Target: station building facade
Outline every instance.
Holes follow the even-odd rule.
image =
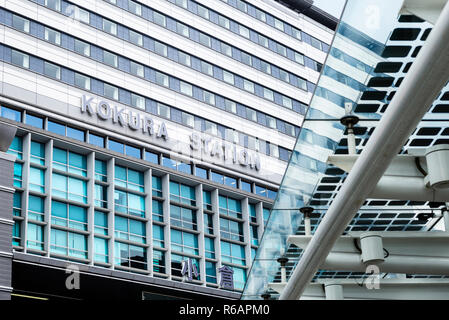
[[[11,216],[2,219],[2,248],[2,298],[84,299],[93,298],[167,299],[198,298],[239,299],[274,200],[331,41],[333,31],[318,21],[274,1],[112,0],[106,1],[26,0],[4,1],[0,3],[0,64],[1,70],[0,123],[17,130],[5,156],[4,174],[11,173],[9,189],[2,210]],[[231,273],[232,284],[224,282],[223,272]]]

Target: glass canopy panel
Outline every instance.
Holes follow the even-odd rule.
[[[399,18],[403,0],[356,1],[348,0],[343,13],[298,137],[265,230],[262,241],[251,269],[242,299],[261,299],[261,294],[268,291],[275,299],[278,295],[268,287],[268,283],[280,281],[279,263],[275,260],[285,254],[289,259],[286,270],[289,277],[302,253],[300,249],[286,243],[289,235],[304,234],[303,216],[298,209],[309,205],[315,209],[311,219],[313,234],[346,177],[346,173],[326,161],[331,154],[348,154],[346,130],[339,120],[349,111],[360,117],[355,129],[357,152],[360,153],[374,130],[406,73],[416,55],[411,52],[421,46],[425,40],[424,33],[433,26],[411,15]],[[426,231],[432,227],[429,222],[417,221],[417,213],[430,212],[430,203],[400,200],[367,199],[345,231]],[[440,106],[446,97],[442,93],[424,119],[440,121],[432,124],[433,130],[426,130],[424,134],[433,134],[432,143],[439,137],[443,138],[444,123],[449,115],[449,111]],[[405,41],[393,41],[394,31],[400,27],[420,29],[419,37],[409,38]],[[319,270],[315,277],[342,278],[360,277],[364,274]],[[415,140],[407,142],[401,152],[407,152],[408,147],[425,143],[420,140],[414,144]],[[419,136],[419,127],[414,135]],[[431,112],[440,105],[436,112]]]

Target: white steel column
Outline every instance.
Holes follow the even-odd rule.
[[[299,299],[316,272],[331,250],[335,242],[342,234],[348,224],[374,188],[395,156],[416,127],[449,78],[449,5],[446,4],[438,20],[427,41],[408,73],[368,143],[324,217],[308,247],[305,251],[280,298],[281,300],[288,299]]]

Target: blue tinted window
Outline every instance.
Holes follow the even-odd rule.
[[[66,126],[49,120],[48,122],[47,129],[48,131],[61,135],[65,136],[66,132]]]
[[[141,159],[141,150],[138,148],[127,145],[125,147],[125,151],[126,155],[128,155],[137,158]]]
[[[251,188],[251,184],[247,182],[243,181],[241,181],[241,189],[248,192],[252,192]]]
[[[192,174],[192,169],[191,165],[186,163],[180,162],[178,164],[178,171],[180,171],[188,174]]]
[[[206,179],[207,179],[207,170],[199,167],[196,167],[195,170],[195,175],[201,178]]]
[[[43,126],[43,119],[32,115],[26,114],[26,124],[36,127],[41,128],[42,130]]]
[[[225,176],[224,178],[225,184],[225,185],[235,188],[237,188],[237,180],[233,178]]]
[[[14,121],[21,122],[22,118],[21,116],[21,112],[13,109],[2,106],[1,109],[1,117],[3,117]]]
[[[74,139],[81,141],[85,141],[85,135],[84,131],[69,127],[67,127],[67,136]]]
[[[211,180],[218,183],[223,184],[224,176],[220,174],[216,173],[212,171],[211,174]]]
[[[170,168],[174,170],[177,170],[177,166],[176,161],[169,158],[165,156],[163,156],[162,159],[162,165],[166,167]]]
[[[117,142],[113,140],[109,140],[108,145],[109,143],[109,149],[113,151],[119,152],[120,153],[124,153],[124,144]]]
[[[155,164],[159,164],[159,155],[156,153],[151,152],[147,151],[145,153],[145,160],[146,160]]]
[[[104,148],[105,142],[105,141],[104,137],[98,136],[94,134],[90,133],[89,134],[89,143],[97,146],[100,147]]]

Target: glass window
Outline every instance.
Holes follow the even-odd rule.
[[[311,37],[311,45],[316,48],[320,50],[322,50],[321,42],[318,39]]]
[[[53,168],[63,171],[79,175],[86,177],[87,175],[87,165],[86,156],[80,154],[65,150],[54,147],[53,150]]]
[[[113,140],[111,139],[109,139],[108,142],[108,149],[112,150],[113,151],[118,152],[123,154],[124,152],[124,144]]]
[[[189,37],[189,28],[185,25],[181,23],[177,22],[176,23],[176,30],[178,34],[180,34],[185,37]]]
[[[130,63],[130,72],[135,75],[140,77],[144,77],[144,67],[141,65],[132,61]]]
[[[183,81],[180,81],[180,89],[181,93],[185,94],[189,96],[192,96],[193,94],[193,90],[192,85],[189,84]]]
[[[80,230],[87,231],[87,209],[70,204],[52,200],[51,205],[51,223],[54,225],[62,226],[67,228]]]
[[[211,76],[213,76],[213,66],[210,64],[206,62],[202,61],[201,62],[201,72],[202,72]]]
[[[261,71],[262,71],[268,74],[271,74],[271,65],[269,63],[262,61],[260,61],[260,63]]]
[[[220,233],[222,238],[243,242],[244,241],[243,230],[243,224],[240,222],[230,220],[222,218],[220,218]]]
[[[86,181],[72,177],[67,176],[55,173],[52,173],[52,195],[58,197],[65,199],[79,202],[83,203],[87,203],[87,185]]]
[[[129,36],[130,42],[131,42],[139,46],[143,46],[143,36],[139,33],[135,32],[131,30],[129,30]]]
[[[22,115],[20,111],[9,108],[4,106],[0,106],[1,112],[0,111],[0,116],[14,121],[21,122],[22,120]]]
[[[59,32],[54,30],[47,27],[45,27],[45,40],[46,40],[54,44],[59,45],[61,44],[61,36]]]
[[[31,141],[30,150],[30,162],[39,164],[40,165],[45,165],[45,144],[34,141]]]
[[[90,44],[89,44],[77,39],[75,39],[74,42],[74,51],[82,55],[89,56],[90,56]]]
[[[251,222],[256,223],[257,221],[256,208],[255,204],[250,204],[248,205],[250,220],[251,218]]]
[[[184,53],[180,51],[178,51],[178,59],[179,63],[189,66],[191,66],[191,60],[190,55]]]
[[[194,116],[185,112],[182,112],[182,122],[183,124],[192,128],[194,127]]]
[[[283,96],[282,97],[282,105],[287,108],[291,109],[293,108],[292,101],[289,97]]]
[[[155,23],[164,27],[166,27],[166,20],[165,16],[155,11],[153,11],[153,20]]]
[[[215,94],[212,93],[208,91],[204,90],[203,91],[203,101],[211,105],[215,105]]]
[[[170,221],[171,225],[188,229],[197,230],[197,223],[196,212],[193,210],[181,207],[174,205],[170,205]]]
[[[26,114],[25,119],[25,123],[30,125],[36,127],[43,129],[43,119],[39,117],[34,116],[29,114]]]
[[[47,126],[47,130],[51,132],[53,132],[60,135],[66,135],[66,126],[55,122],[49,121],[48,120]]]
[[[60,79],[61,77],[61,71],[59,66],[46,62],[44,62],[44,74],[55,79]]]
[[[196,200],[195,189],[194,187],[171,181],[170,182],[170,200],[177,202],[194,206],[196,205]]]
[[[257,115],[255,110],[248,108],[246,108],[246,115],[247,119],[252,121],[257,122]]]
[[[44,202],[44,198],[32,195],[29,195],[28,200],[28,219],[39,221],[43,221],[44,219],[44,207],[45,209]]]
[[[224,184],[231,187],[236,188],[237,188],[237,180],[234,178],[226,176],[224,176]]]
[[[266,14],[262,11],[256,8],[256,15],[257,19],[262,20],[260,21],[266,22]]]
[[[89,24],[90,22],[90,13],[86,10],[83,9],[79,7],[76,7],[75,14],[75,18],[80,21],[84,23]]]
[[[43,234],[43,227],[39,225],[37,225],[33,223],[28,223],[27,226],[27,248],[33,249],[42,250],[44,249]]]
[[[211,40],[209,36],[205,34],[200,32],[199,35],[199,42],[204,45],[208,47],[212,46],[211,45]]]
[[[263,94],[264,98],[265,98],[271,101],[274,101],[274,95],[273,91],[269,89],[264,87],[263,90]]]
[[[244,52],[241,52],[241,62],[251,66],[252,64],[252,57],[248,54]]]
[[[286,47],[282,45],[279,43],[278,42],[276,46],[277,48],[277,53],[282,55],[285,56],[287,55]]]
[[[125,153],[126,155],[134,157],[140,159],[142,158],[141,149],[137,147],[134,147],[129,145],[125,145]]]
[[[217,135],[217,126],[216,124],[209,121],[205,120],[205,132],[213,135]]]
[[[142,10],[141,5],[131,0],[128,0],[128,5],[129,11],[133,13],[138,15],[142,15]]]
[[[132,190],[140,192],[144,192],[144,176],[143,172],[140,172],[129,168],[123,167],[116,165],[115,168],[115,185]]]
[[[244,246],[224,241],[221,241],[221,247],[222,261],[236,264],[241,265],[246,265],[245,256],[245,251]]]
[[[85,76],[75,72],[75,85],[81,88],[86,90],[90,90],[91,88],[91,86],[90,77]]]
[[[153,152],[147,151],[145,151],[145,160],[146,160],[155,164],[159,164],[159,154]]]
[[[221,48],[221,52],[226,55],[230,57],[232,57],[232,50],[231,46],[228,45],[222,42],[220,44]]]
[[[223,27],[227,29],[231,28],[230,27],[230,23],[229,19],[221,15],[219,15],[218,18],[218,24]]]
[[[209,10],[206,8],[200,5],[197,6],[198,10],[198,15],[208,20],[209,20]]]
[[[250,34],[249,29],[243,26],[244,25],[239,25],[239,34],[244,37],[249,39]]]
[[[276,18],[274,18],[274,24],[275,28],[280,29],[278,30],[284,31],[284,23],[280,20]]]
[[[113,67],[118,67],[118,59],[117,55],[114,54],[110,52],[103,50],[103,61],[104,63]]]
[[[243,190],[251,193],[252,192],[251,183],[243,181],[241,181],[240,186],[241,184],[241,189]]]
[[[163,221],[163,203],[162,201],[154,200],[153,198],[152,203],[152,217],[154,221],[164,222]]]
[[[108,245],[108,239],[101,238],[97,237],[94,237],[94,261],[97,262],[107,263],[109,262]]]
[[[215,251],[214,240],[213,238],[205,237],[204,237],[205,255],[206,258],[215,259]]]
[[[152,227],[153,242],[153,246],[164,248],[164,227],[162,226],[153,224]]]
[[[213,234],[213,219],[212,215],[205,213],[203,214],[204,220],[204,232],[207,234]]]
[[[140,269],[147,270],[147,257],[146,248],[134,245],[124,243],[116,241],[114,244],[114,264],[118,266],[130,268]]]
[[[188,8],[187,5],[187,0],[175,0],[176,5],[180,6],[186,9]]]
[[[85,132],[81,130],[73,128],[68,126],[67,129],[67,137],[68,137],[81,141],[85,141]]]
[[[236,103],[232,101],[225,99],[225,107],[226,111],[230,112],[235,113],[237,112],[236,107]]]
[[[145,100],[142,96],[131,93],[131,105],[137,108],[141,109],[145,109]]]
[[[177,230],[171,229],[171,247],[173,251],[177,251],[195,255],[199,255],[198,244],[198,235],[190,233]]]
[[[223,70],[223,80],[228,83],[234,85],[234,75],[231,73],[227,71]]]
[[[117,35],[117,27],[116,23],[113,22],[103,18],[103,31],[110,33],[114,35]]]
[[[15,50],[11,50],[11,62],[16,65],[21,66],[19,67],[29,68],[29,56]]]
[[[280,79],[286,82],[289,82],[289,73],[284,70],[280,69],[282,70],[279,70],[280,75]]]
[[[146,243],[146,233],[145,222],[119,216],[115,216],[115,234],[116,238],[122,239],[138,243]]]
[[[263,46],[267,48],[269,47],[268,40],[269,39],[264,36],[260,34],[258,36],[258,43]]]
[[[157,111],[160,116],[165,118],[170,119],[170,107],[167,106],[159,103],[157,103]]]
[[[248,91],[249,92],[254,93],[254,83],[245,79],[243,79],[244,90]]]
[[[247,4],[244,2],[240,0],[237,0],[237,8],[242,11],[245,12],[247,12]]]
[[[164,74],[157,71],[156,72],[156,83],[163,86],[168,87],[169,85],[169,80],[168,76]]]
[[[156,273],[165,273],[165,260],[164,256],[165,256],[164,252],[157,250],[153,250],[153,271]],[[178,1],[180,0],[176,0]]]
[[[14,14],[13,13],[12,20],[12,26],[17,29],[24,32],[29,33],[30,31],[30,24],[29,20],[23,18]]]
[[[95,210],[94,213],[94,230],[95,234],[106,235],[108,235],[108,218],[107,213]]]
[[[294,56],[295,61],[299,63],[304,65],[304,57],[303,55],[296,52],[295,51]]]
[[[45,0],[45,6],[49,8],[54,10],[59,11],[61,10],[61,0]]]
[[[208,178],[207,171],[208,170],[198,167],[196,167],[195,170],[195,175],[204,179],[207,179]]]
[[[95,184],[94,187],[94,192],[95,206],[103,208],[106,208],[107,206],[107,187],[103,185]]]
[[[292,34],[293,36],[299,40],[303,39],[302,38],[301,35],[301,31],[293,27],[291,28]]]
[[[241,219],[242,217],[242,213],[241,204],[240,200],[235,199],[224,196],[219,196],[219,201],[220,213],[229,216]]]
[[[118,88],[116,87],[105,83],[104,86],[104,96],[111,99],[118,100]]]
[[[107,182],[107,165],[106,161],[95,159],[95,180],[101,181],[103,182]]]
[[[21,163],[15,162],[14,165],[13,181],[13,185],[20,188],[22,187],[22,178],[23,168]],[[40,190],[37,191],[41,192]],[[36,187],[39,188],[39,187],[40,186]]]
[[[152,176],[152,194],[153,196],[162,197],[162,180],[161,178],[156,176]]]
[[[15,155],[18,159],[22,159],[23,158],[22,153],[23,155],[23,149],[22,138],[17,136],[15,136],[7,152],[9,154]]]

